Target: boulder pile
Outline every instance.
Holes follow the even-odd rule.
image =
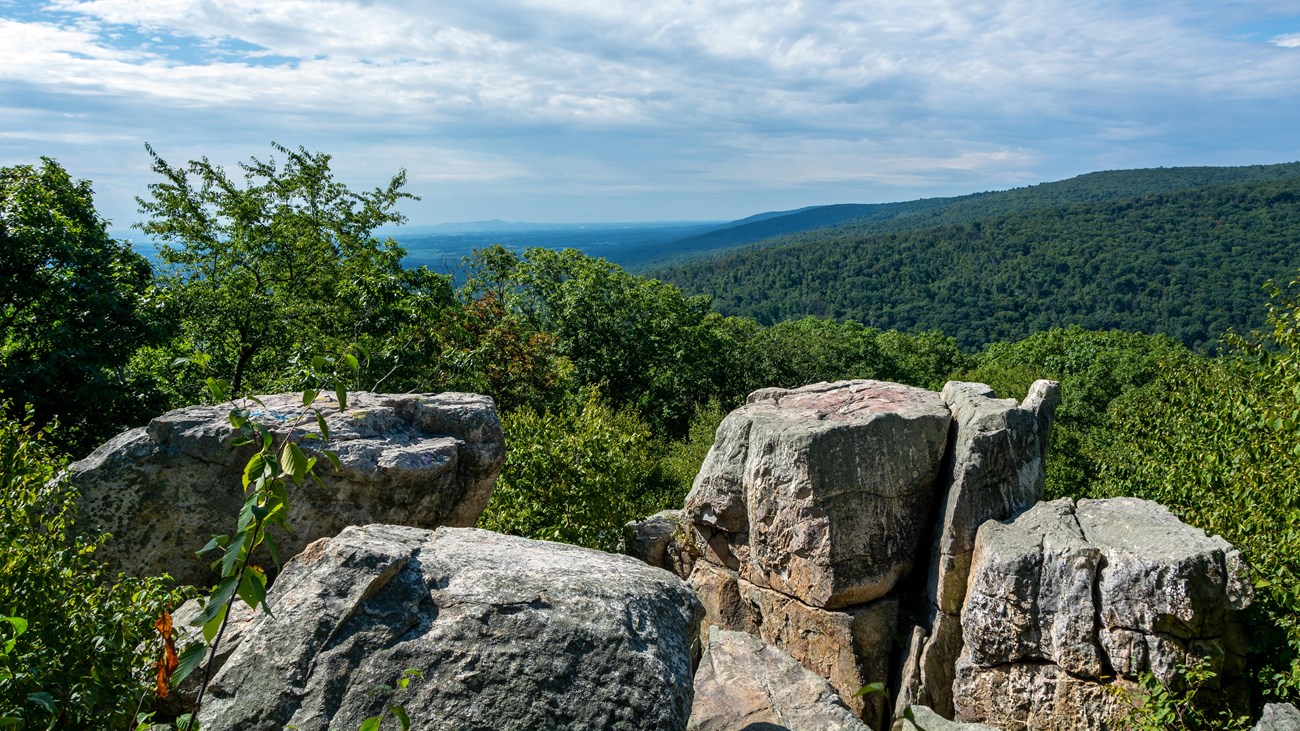
[[[1033,729],[1109,729],[1130,709],[1112,686],[1133,689],[1136,677],[1148,671],[1164,682],[1174,682],[1178,666],[1204,661],[1216,672],[1227,697],[1240,709],[1245,646],[1238,613],[1252,601],[1239,556],[1226,542],[1183,524],[1161,505],[1133,499],[1041,503],[1049,433],[1058,397],[1057,383],[1037,381],[1023,403],[998,398],[983,384],[952,382],[940,394],[876,381],[849,381],[790,390],[764,389],[725,419],[684,506],[629,526],[629,552],[685,578],[705,606],[705,625],[749,634],[768,648],[751,656],[784,654],[827,681],[845,704],[874,729],[909,727],[905,715],[980,728]],[[875,682],[891,691],[858,695],[857,690]]]

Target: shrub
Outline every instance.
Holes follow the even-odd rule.
[[[8,672],[0,673],[0,716],[19,728],[102,729],[133,727],[134,711],[149,704],[154,691],[154,663],[162,640],[153,626],[165,609],[179,602],[181,595],[168,589],[165,578],[141,580],[111,576],[93,554],[99,542],[74,536],[75,492],[52,479],[67,463],[48,446],[52,428],[34,429],[29,418],[23,421],[0,421],[0,612],[26,620],[26,631],[4,637],[15,641],[5,660]]]
[[[623,524],[657,510],[670,499],[660,480],[657,465],[660,448],[647,425],[632,411],[615,411],[603,403],[595,391],[588,391],[585,398],[542,412],[527,407],[505,415],[502,420],[507,444],[506,464],[478,526],[495,531],[613,551],[619,547]]]

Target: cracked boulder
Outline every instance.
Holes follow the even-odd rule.
[[[1006,524],[990,520],[979,529],[973,553],[966,601],[961,613],[963,650],[956,664],[953,696],[958,719],[1006,728],[1059,728],[1106,729],[1124,711],[1123,695],[1107,690],[1107,683],[1126,684],[1148,671],[1163,683],[1177,686],[1177,667],[1194,662],[1208,662],[1229,701],[1239,697],[1247,646],[1238,615],[1253,599],[1238,552],[1222,539],[1186,525],[1160,504],[1129,498],[1101,500],[1060,500],[1039,504]]]
[[[259,615],[245,631],[244,638],[213,681],[199,717],[203,727],[277,731],[289,725],[303,731],[357,727],[392,704],[401,705],[417,728],[473,730],[564,728],[576,731],[685,729],[692,704],[693,653],[697,650],[701,607],[683,580],[629,557],[472,529],[426,529],[372,524],[346,529],[335,538],[319,540],[289,562],[268,596],[273,615]],[[404,690],[394,690],[407,669],[420,673]]]
[[[294,533],[275,535],[283,561],[317,538],[336,535],[346,526],[390,522],[426,528],[473,525],[485,506],[504,459],[504,441],[495,406],[489,397],[471,394],[378,394],[350,393],[347,410],[341,412],[332,400],[317,404],[331,433],[327,447],[338,453],[342,468],[336,474],[323,457],[316,468],[324,483],[290,487],[289,523]],[[213,535],[233,533],[244,497],[241,476],[252,449],[231,444],[238,435],[228,421],[229,406],[196,406],[170,411],[142,427],[123,432],[71,467],[66,478],[80,491],[78,525],[84,530],[113,535],[96,555],[116,570],[139,576],[169,574],[181,584],[212,585],[218,576],[195,554]],[[314,415],[299,423],[301,393],[261,396],[262,405],[249,404],[254,419],[268,426],[278,439],[291,432],[310,456],[323,443],[301,438],[306,429],[317,431]]]
[[[1042,495],[1049,431],[1059,395],[1059,385],[1053,381],[1035,381],[1022,405],[1011,399],[996,399],[988,385],[949,381],[941,395],[953,414],[949,442],[949,467],[939,491],[939,505],[925,594],[924,626],[915,629],[904,666],[896,713],[916,702],[950,718],[953,714],[952,696],[953,666],[961,650],[961,611],[977,529],[987,520],[1005,520],[1035,505]]]
[[[785,729],[789,731],[870,731],[844,703],[825,679],[806,669],[787,653],[747,633],[722,630],[714,627],[708,633],[708,648],[694,677],[695,698],[688,727],[691,731],[753,731],[757,729]]]
[[[704,559],[739,572],[747,582],[785,594],[810,606],[834,609],[865,603],[886,595],[911,566],[930,511],[950,421],[950,413],[937,393],[876,380],[817,384],[793,390],[764,389],[751,394],[747,404],[725,417],[684,506],[683,517],[698,533]]]

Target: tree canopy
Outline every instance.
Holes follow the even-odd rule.
[[[163,327],[152,291],[153,274],[149,263],[126,244],[112,240],[94,207],[91,182],[74,180],[54,159],[42,158],[41,164],[0,168],[0,283],[0,391],[19,402],[31,403],[40,424],[58,418],[63,424],[65,441],[85,441],[138,417],[135,411],[152,406],[135,398],[138,389],[122,369],[137,348],[157,340]]]

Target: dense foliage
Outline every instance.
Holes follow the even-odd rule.
[[[45,157],[39,166],[22,165],[0,168],[0,340],[0,393],[14,394],[34,406],[37,420],[43,424],[57,418],[62,422],[61,439],[81,449],[92,447],[101,435],[139,419],[161,405],[141,395],[149,391],[122,368],[137,349],[159,338],[167,323],[159,317],[152,291],[152,273],[148,262],[125,244],[112,240],[93,205],[90,182],[73,180],[57,162]]]
[[[656,275],[689,291],[711,295],[720,311],[754,317],[765,324],[808,315],[852,320],[883,329],[939,329],[967,347],[1023,338],[1034,332],[1067,325],[1166,334],[1193,348],[1211,347],[1226,329],[1246,330],[1261,325],[1256,291],[1264,280],[1288,276],[1300,263],[1300,176],[1238,186],[1214,186],[1101,202],[1057,206],[965,223],[882,234],[868,228],[845,227],[821,230],[777,241],[772,245],[659,271]]]
[[[50,481],[67,462],[47,445],[50,428],[38,429],[28,421],[0,420],[0,606],[5,614],[23,619],[26,631],[2,638],[15,640],[0,669],[0,724],[35,729],[132,729],[136,711],[149,706],[161,639],[154,626],[164,609],[176,605],[182,597],[168,589],[164,578],[139,580],[111,576],[93,555],[98,542],[74,536],[75,493]]]

